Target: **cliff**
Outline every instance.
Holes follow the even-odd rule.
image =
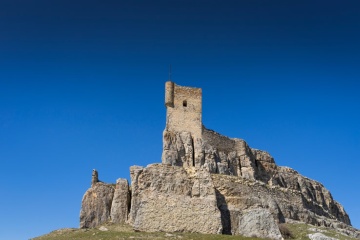
[[[351,227],[349,216],[341,205],[333,199],[330,192],[320,183],[307,178],[290,168],[277,166],[273,157],[267,152],[251,148],[244,140],[226,137],[204,127],[201,121],[201,89],[178,86],[171,82],[166,82],[166,97],[167,119],[163,137],[162,163],[150,165],[146,167],[133,166],[130,170],[131,178],[131,186],[129,187],[126,179],[118,179],[116,185],[102,183],[98,181],[97,172],[93,172],[92,186],[83,197],[80,218],[80,228],[95,227],[104,222],[129,223],[137,231],[197,232],[203,233],[241,235],[277,239],[282,239],[278,224],[296,221],[337,229],[350,236],[360,238],[359,231]]]

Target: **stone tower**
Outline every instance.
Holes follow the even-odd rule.
[[[173,82],[169,81],[165,85],[165,105],[167,110],[166,119],[166,130],[173,132],[190,132],[193,138],[201,138],[202,134],[202,89],[200,88],[185,87],[177,85]]]
[[[169,81],[165,85],[165,95],[166,117],[166,126],[163,135],[163,144],[162,163],[167,164],[181,166],[188,168],[201,166],[204,156],[201,148],[202,130],[202,90],[199,88],[185,87],[177,85],[173,82]]]

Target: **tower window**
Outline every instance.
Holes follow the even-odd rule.
[[[183,107],[187,107],[187,101],[185,99],[183,102]]]

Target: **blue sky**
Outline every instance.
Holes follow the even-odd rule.
[[[293,167],[303,175],[322,182],[345,208],[355,227],[360,228],[360,208],[358,202],[360,195],[358,184],[360,133],[359,93],[360,85],[360,1],[275,1],[271,0],[228,1],[196,0],[136,1],[0,0],[0,158],[1,164],[0,239],[28,239],[63,227],[78,227],[82,195],[90,185],[92,168],[98,169],[100,180],[114,183],[118,177],[129,178],[129,166],[161,162],[162,134],[165,125],[164,84],[168,77],[168,65],[172,64],[172,78],[178,85],[203,87],[203,121],[206,127],[228,136],[245,139],[252,147],[268,151],[273,155],[278,165]]]

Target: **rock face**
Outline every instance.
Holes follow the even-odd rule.
[[[267,182],[276,171],[276,165],[274,160],[268,152],[250,148],[244,140],[238,139],[230,139],[204,127],[202,129],[202,139],[195,139],[191,132],[184,131],[180,132],[173,132],[166,130],[163,133],[163,148],[162,163],[187,168],[197,167],[205,169],[211,173],[240,176],[252,180],[259,180]]]
[[[88,228],[97,226],[101,224],[110,220],[110,216],[112,201],[114,193],[114,188],[112,185],[103,183],[102,182],[98,182],[91,187],[91,188],[87,190],[83,197],[81,210],[80,215],[80,228]]]
[[[130,207],[130,196],[129,185],[127,179],[125,179],[119,178],[116,183],[114,195],[112,202],[111,209],[111,221],[114,223],[125,223],[127,220],[128,215]]]
[[[239,219],[239,223],[238,228],[239,234],[245,236],[249,237],[268,238],[272,239],[281,240],[282,236],[275,220],[271,214],[267,209],[261,208],[253,209],[243,211]]]
[[[339,215],[339,210],[341,206],[331,198],[327,200],[333,204],[334,209],[332,213],[326,205],[321,205],[315,201],[308,201],[304,195],[301,189],[297,190],[275,186],[270,186],[262,182],[239,178],[235,176],[226,176],[213,173],[212,177],[217,195],[218,206],[222,214],[228,220],[223,220],[223,225],[224,233],[231,234],[235,234],[240,231],[238,224],[242,216],[243,212],[250,208],[260,208],[267,209],[278,223],[283,223],[289,220],[295,220],[319,226],[336,227],[340,224],[339,220],[344,218],[348,220],[348,217],[344,211]],[[302,175],[298,175],[298,179],[303,179]]]
[[[93,169],[92,173],[92,177],[91,186],[95,186],[96,183],[99,182],[98,175],[98,171],[95,169]]]
[[[132,202],[129,222],[133,225],[134,229],[141,231],[149,231],[153,232],[160,231],[174,232],[178,231],[206,233],[211,233],[215,234],[222,231],[220,212],[217,206],[215,191],[210,174],[205,171],[198,171],[194,173],[187,173],[184,168],[164,165],[160,164],[154,164],[145,168],[131,167],[132,193]]]
[[[301,175],[293,169],[285,167],[278,167],[276,172],[269,181],[270,186],[277,187],[281,189],[285,189],[289,192],[295,193],[301,196],[302,207],[308,211],[312,212],[327,219],[332,219],[337,220],[351,226],[350,218],[342,206],[332,198],[331,193],[320,183],[305,177]],[[303,218],[300,214],[296,220],[300,220],[308,223],[326,226],[330,224],[323,220],[315,220],[310,216],[306,216],[309,214],[303,214]],[[295,219],[294,216],[286,215],[287,218]],[[291,212],[290,208],[287,212]]]
[[[111,221],[115,223],[122,223],[126,221],[128,216],[130,200],[130,193],[128,183],[126,179],[118,179],[115,188],[113,184],[108,184],[98,181],[97,178],[98,174],[96,170],[93,170],[92,185],[86,192],[83,197],[82,201],[82,205],[80,213],[80,228],[88,228],[95,227],[103,223]],[[94,181],[94,174],[96,177],[96,181]]]
[[[167,81],[165,103],[167,110],[166,126],[163,135],[162,164],[153,164],[146,167],[133,166],[130,170],[131,178],[131,190],[126,179],[118,179],[115,186],[99,182],[97,170],[93,171],[91,188],[84,194],[80,218],[80,228],[94,227],[108,221],[119,223],[128,222],[137,231],[163,231],[172,232],[176,231],[253,236],[278,240],[282,238],[278,227],[279,223],[298,221],[315,225],[341,229],[344,234],[359,237],[360,233],[351,227],[350,219],[342,206],[333,199],[329,191],[320,183],[305,177],[290,168],[277,166],[274,159],[268,152],[251,148],[243,139],[229,138],[207,129],[202,124],[202,90],[197,88],[182,87]]]

